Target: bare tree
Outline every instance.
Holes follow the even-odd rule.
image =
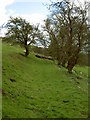
[[[86,47],[88,39],[87,36],[88,31],[87,16],[87,4],[85,3],[86,4],[82,7],[81,3],[80,6],[77,6],[74,2],[72,3],[69,1],[63,0],[60,2],[56,2],[51,4],[50,7],[52,8],[50,8],[52,12],[52,16],[50,17],[48,21],[46,21],[46,31],[47,31],[49,35],[49,40],[50,38],[51,42],[50,46],[52,46],[51,49],[52,53],[54,51],[58,51],[55,53],[57,53],[58,63],[60,65],[65,66],[66,63],[67,65],[68,71],[71,72],[72,72],[73,67],[76,65],[78,58],[80,52]],[[57,46],[56,48],[54,47]],[[53,49],[54,48],[56,49]]]

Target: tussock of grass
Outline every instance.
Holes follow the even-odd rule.
[[[34,53],[31,53],[27,59],[23,55],[23,49],[18,47],[12,46],[8,46],[7,44],[3,44],[3,65],[2,70],[3,74],[3,78],[2,82],[3,86],[3,90],[5,94],[3,97],[3,117],[12,118],[87,118],[88,114],[88,75],[88,71],[87,73],[88,67],[76,66],[74,69],[73,74],[69,74],[65,68],[61,68],[57,67],[53,61],[39,59],[34,56]]]

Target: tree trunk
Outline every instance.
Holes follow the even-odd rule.
[[[66,62],[65,58],[62,62],[62,66],[65,67]]]
[[[25,56],[27,57],[29,54],[29,50],[28,46],[25,46]]]
[[[56,47],[57,51],[56,50],[57,54],[57,58],[58,64],[60,67],[61,64],[61,60],[60,51],[57,40],[56,42],[57,48]]]
[[[68,66],[68,72],[71,73],[72,73],[72,68],[73,70],[74,65],[70,64]]]
[[[61,65],[60,53],[61,52],[57,51],[57,57],[58,65]]]
[[[58,61],[58,66],[62,65],[61,64],[59,60]]]
[[[27,39],[26,37],[24,45],[25,49],[25,57],[28,57],[29,53],[29,48],[27,43]]]
[[[78,57],[73,57],[68,61],[68,65],[67,68],[69,73],[72,73],[72,70],[75,65],[76,65]]]

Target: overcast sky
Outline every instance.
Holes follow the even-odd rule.
[[[0,21],[0,25],[7,21],[7,19],[11,16],[19,16],[24,17],[24,18],[29,20],[30,22],[35,24],[42,21],[44,18],[45,20],[46,15],[48,14],[48,10],[47,9],[45,5],[44,7],[43,3],[45,3],[45,1],[43,2],[39,1],[41,0],[37,0],[37,2],[34,1],[36,0],[30,1],[32,0],[0,0],[0,7],[1,11],[0,12],[1,12]]]
[[[0,26],[5,23],[6,23],[10,16],[19,16],[26,19],[27,20],[32,24],[36,24],[39,23],[43,24],[43,21],[49,13],[49,12],[45,5],[43,5],[47,3],[48,5],[50,2],[50,0],[5,0],[0,0]],[[79,0],[82,2],[85,0]],[[52,1],[58,1],[56,0],[51,0]]]
[[[0,14],[1,12],[0,17],[0,26],[5,23],[7,22],[7,21],[10,17],[11,16],[19,16],[26,19],[27,20],[32,24],[42,23],[40,24],[42,24],[44,19],[45,19],[49,11],[48,10],[45,5],[45,4],[49,2],[49,0],[0,0],[0,10],[1,8]],[[2,32],[0,30],[0,37],[1,35],[2,34],[3,34],[3,30]]]

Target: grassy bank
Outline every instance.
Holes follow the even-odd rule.
[[[19,47],[11,46],[8,45],[4,43],[3,46],[2,55],[3,59],[2,68],[2,74],[3,80],[2,78],[3,98],[3,105],[2,103],[3,111],[3,117],[12,118],[64,118],[87,118],[88,114],[88,67],[84,66],[76,66],[74,69],[73,74],[69,74],[66,69],[62,67],[60,68],[53,62],[48,60],[44,60],[34,57],[34,53],[30,53],[29,57],[25,58],[23,55],[23,49]]]

